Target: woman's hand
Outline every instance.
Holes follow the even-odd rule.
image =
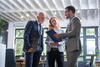
[[[56,42],[52,43],[49,44],[52,46],[56,46],[60,45]]]

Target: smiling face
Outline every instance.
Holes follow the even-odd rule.
[[[66,9],[65,11],[65,15],[67,19],[71,16],[72,12],[71,10]]]
[[[45,18],[44,12],[43,14],[41,11],[37,17],[38,21],[42,24],[44,22]]]
[[[56,17],[52,17],[50,20],[50,25],[54,27],[57,26],[57,21]]]
[[[75,15],[75,7],[73,6],[69,6],[65,8],[65,15],[67,19]]]

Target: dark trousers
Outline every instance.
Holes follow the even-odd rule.
[[[55,67],[55,60],[56,62],[58,67],[64,67],[64,56],[63,52],[60,52],[57,50],[52,51],[54,50],[49,51],[51,52],[47,52],[47,56],[48,62],[49,67]]]
[[[32,53],[34,52],[26,52],[26,65],[24,66],[29,67],[38,67],[39,62],[42,51],[38,51],[36,52]]]

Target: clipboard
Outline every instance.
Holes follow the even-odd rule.
[[[49,37],[55,42],[58,42],[63,41],[61,40],[63,39],[54,37],[54,34],[58,34],[52,29],[46,32]]]

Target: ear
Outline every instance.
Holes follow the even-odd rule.
[[[40,16],[37,16],[37,20],[39,17]]]

